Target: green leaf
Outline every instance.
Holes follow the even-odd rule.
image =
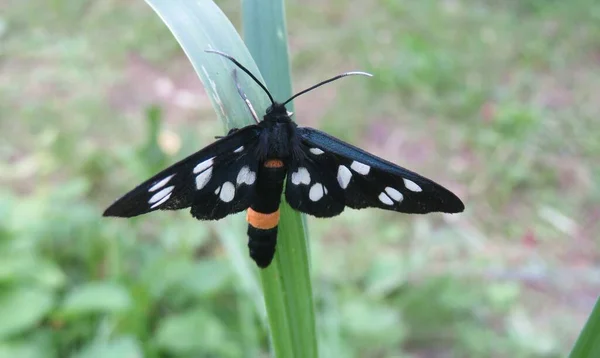
[[[182,354],[197,353],[213,354],[222,357],[239,355],[238,348],[234,343],[228,339],[226,329],[222,323],[214,316],[210,313],[200,308],[190,311],[168,317],[160,322],[155,338],[158,345],[163,349],[173,354]]]
[[[261,271],[261,276],[276,356],[316,357],[318,352],[316,334],[308,251],[308,241],[304,228],[304,221],[301,215],[290,207],[283,199],[280,206],[281,218],[279,223],[277,251],[274,262],[266,269]],[[246,43],[257,63],[274,97],[284,101],[292,94],[284,5],[283,0],[264,1],[256,0],[243,0],[243,24]],[[293,112],[293,104],[289,104],[287,109]]]
[[[227,284],[231,282],[231,267],[224,262],[216,260],[203,260],[203,261],[195,263],[191,268],[182,278],[178,285],[180,289],[185,289],[198,296],[205,296],[212,295],[223,290]]]
[[[77,287],[70,291],[62,304],[61,313],[67,316],[73,316],[91,313],[109,313],[120,312],[129,309],[132,304],[132,300],[127,290],[119,284],[107,282],[92,282]]]
[[[138,341],[131,337],[119,337],[106,342],[94,342],[84,348],[72,357],[75,358],[103,358],[107,357],[114,358],[140,358],[144,357],[143,351]]]
[[[48,288],[58,288],[63,286],[66,278],[64,274],[57,264],[51,261],[45,260],[27,253],[12,253],[0,255],[0,282],[21,282],[25,281],[32,282],[39,284]]]
[[[18,333],[35,326],[46,316],[51,309],[54,302],[54,297],[51,291],[45,289],[33,287],[20,287],[0,293],[0,339]]]
[[[205,49],[215,49],[226,53],[234,57],[260,79],[260,74],[250,54],[232,24],[223,13],[212,1],[206,0],[189,1],[185,0],[146,0],[172,32],[190,61],[201,80],[219,119],[225,124],[226,128],[238,128],[254,123],[244,102],[240,97],[233,81],[232,72],[235,67],[229,60],[214,54],[206,53]],[[246,76],[239,75],[239,81],[244,91],[257,113],[264,113],[269,104],[268,99],[262,90],[251,80]]]
[[[25,342],[0,342],[0,358],[47,358],[55,356],[50,354],[48,345],[40,342],[32,341]]]
[[[370,297],[375,297],[382,298],[400,287],[406,282],[407,276],[407,264],[404,260],[399,260],[397,254],[381,254],[376,261],[373,262],[366,276],[365,290]]]
[[[35,271],[29,273],[31,278],[37,283],[48,288],[59,288],[63,287],[66,281],[66,276],[56,262],[39,258],[36,260]]]
[[[252,58],[232,25],[212,1],[204,0],[193,1],[179,0],[147,0],[173,33],[200,77],[218,115],[227,128],[237,128],[252,124],[252,118],[236,90],[232,75],[233,65],[221,57],[203,52],[208,48],[217,49],[233,56],[260,79],[260,74]],[[271,267],[261,272],[274,347],[277,356],[315,357],[317,353],[315,326],[306,239],[302,217],[282,202],[277,254]],[[244,30],[247,42],[254,56],[261,61],[259,66],[268,76],[266,83],[277,98],[284,98],[291,93],[285,21],[282,1],[263,2],[247,1],[243,3]],[[264,113],[269,104],[268,99],[259,87],[245,76],[239,76],[240,84],[257,113]],[[255,46],[262,43],[261,48]]]
[[[600,357],[600,297],[596,303],[588,319],[575,344],[569,356],[571,358],[585,358]]]
[[[186,260],[159,260],[153,264],[146,274],[144,280],[153,296],[157,297],[161,297],[175,291],[179,295],[184,294],[199,297],[209,296],[222,291],[232,283],[232,275],[231,266],[225,261],[207,259],[199,262],[194,262]]]
[[[403,337],[407,334],[407,330],[402,323],[398,310],[394,309],[372,302],[355,300],[344,305],[342,309],[342,315],[343,323],[346,329],[352,336],[354,341],[358,340],[372,345],[374,344],[378,345],[394,343],[399,343]]]

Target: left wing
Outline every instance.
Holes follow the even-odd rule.
[[[104,212],[103,216],[131,217],[157,210],[174,210],[190,207],[193,216],[201,220],[215,220],[246,209],[250,204],[256,179],[258,160],[255,153],[260,129],[253,124],[233,132],[157,174],[117,200]]]
[[[301,148],[304,156],[290,165],[286,187],[286,199],[292,208],[305,213],[319,217],[330,217],[340,214],[345,206],[357,209],[369,207],[373,207],[407,213],[421,213],[437,212],[456,213],[464,211],[464,204],[456,195],[435,182],[371,154],[320,131],[306,127],[295,130],[301,139]]]

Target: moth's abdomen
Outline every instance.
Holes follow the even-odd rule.
[[[249,208],[247,214],[249,243],[248,241],[249,252],[251,257],[259,267],[266,268],[271,262],[274,256],[276,247],[279,215],[279,210],[275,211],[274,213],[266,214],[254,211],[252,208]]]
[[[279,206],[286,170],[282,161],[277,159],[271,159],[266,161],[259,170],[255,193],[252,203],[247,212],[248,230],[249,241],[248,245],[251,257],[259,267],[266,268],[271,262],[274,256],[276,246],[279,217]]]

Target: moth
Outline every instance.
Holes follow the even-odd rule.
[[[271,102],[261,122],[238,82],[236,69],[234,75],[238,91],[245,102],[256,123],[239,129],[233,129],[225,136],[150,178],[114,202],[102,215],[117,217],[132,217],[158,210],[176,210],[191,207],[192,216],[200,220],[216,220],[247,209],[249,255],[261,269],[268,267],[275,254],[279,217],[280,200],[285,187],[285,199],[292,208],[300,212],[320,218],[337,217],[346,207],[357,209],[370,207],[412,214],[422,214],[432,212],[458,213],[464,211],[464,204],[455,194],[431,180],[376,156],[316,129],[301,127],[291,120],[291,114],[286,108],[286,104],[301,95],[325,84],[350,75],[370,75],[363,72],[347,72],[326,80],[296,94],[284,102],[276,102],[265,86],[247,69],[232,57],[219,51],[207,50],[230,60],[262,88]]]

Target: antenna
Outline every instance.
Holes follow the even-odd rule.
[[[365,72],[355,71],[343,73],[321,82],[302,91],[294,95],[283,103],[284,106],[291,101],[299,96],[319,87],[323,85],[334,81],[347,76],[356,75],[361,75],[371,77],[374,75]],[[204,51],[208,53],[213,53],[219,55],[228,59],[234,63],[238,67],[251,77],[266,93],[270,100],[272,105],[276,103],[268,90],[249,70],[239,63],[236,59],[231,56],[224,53],[216,50],[209,49]],[[239,85],[237,84],[239,91]]]
[[[351,72],[346,72],[333,77],[310,87],[294,95],[283,103],[283,105],[287,104],[288,103],[297,97],[323,85],[334,81],[347,76],[356,75],[361,75],[371,77],[374,75],[364,72],[357,71],[353,71]]]
[[[210,50],[205,50],[205,52],[209,53],[213,53],[219,55],[228,59],[231,61],[238,67],[251,77],[265,92],[273,105],[275,102],[272,96],[265,86],[247,69],[242,65],[234,58],[231,56],[219,51],[215,50]]]

